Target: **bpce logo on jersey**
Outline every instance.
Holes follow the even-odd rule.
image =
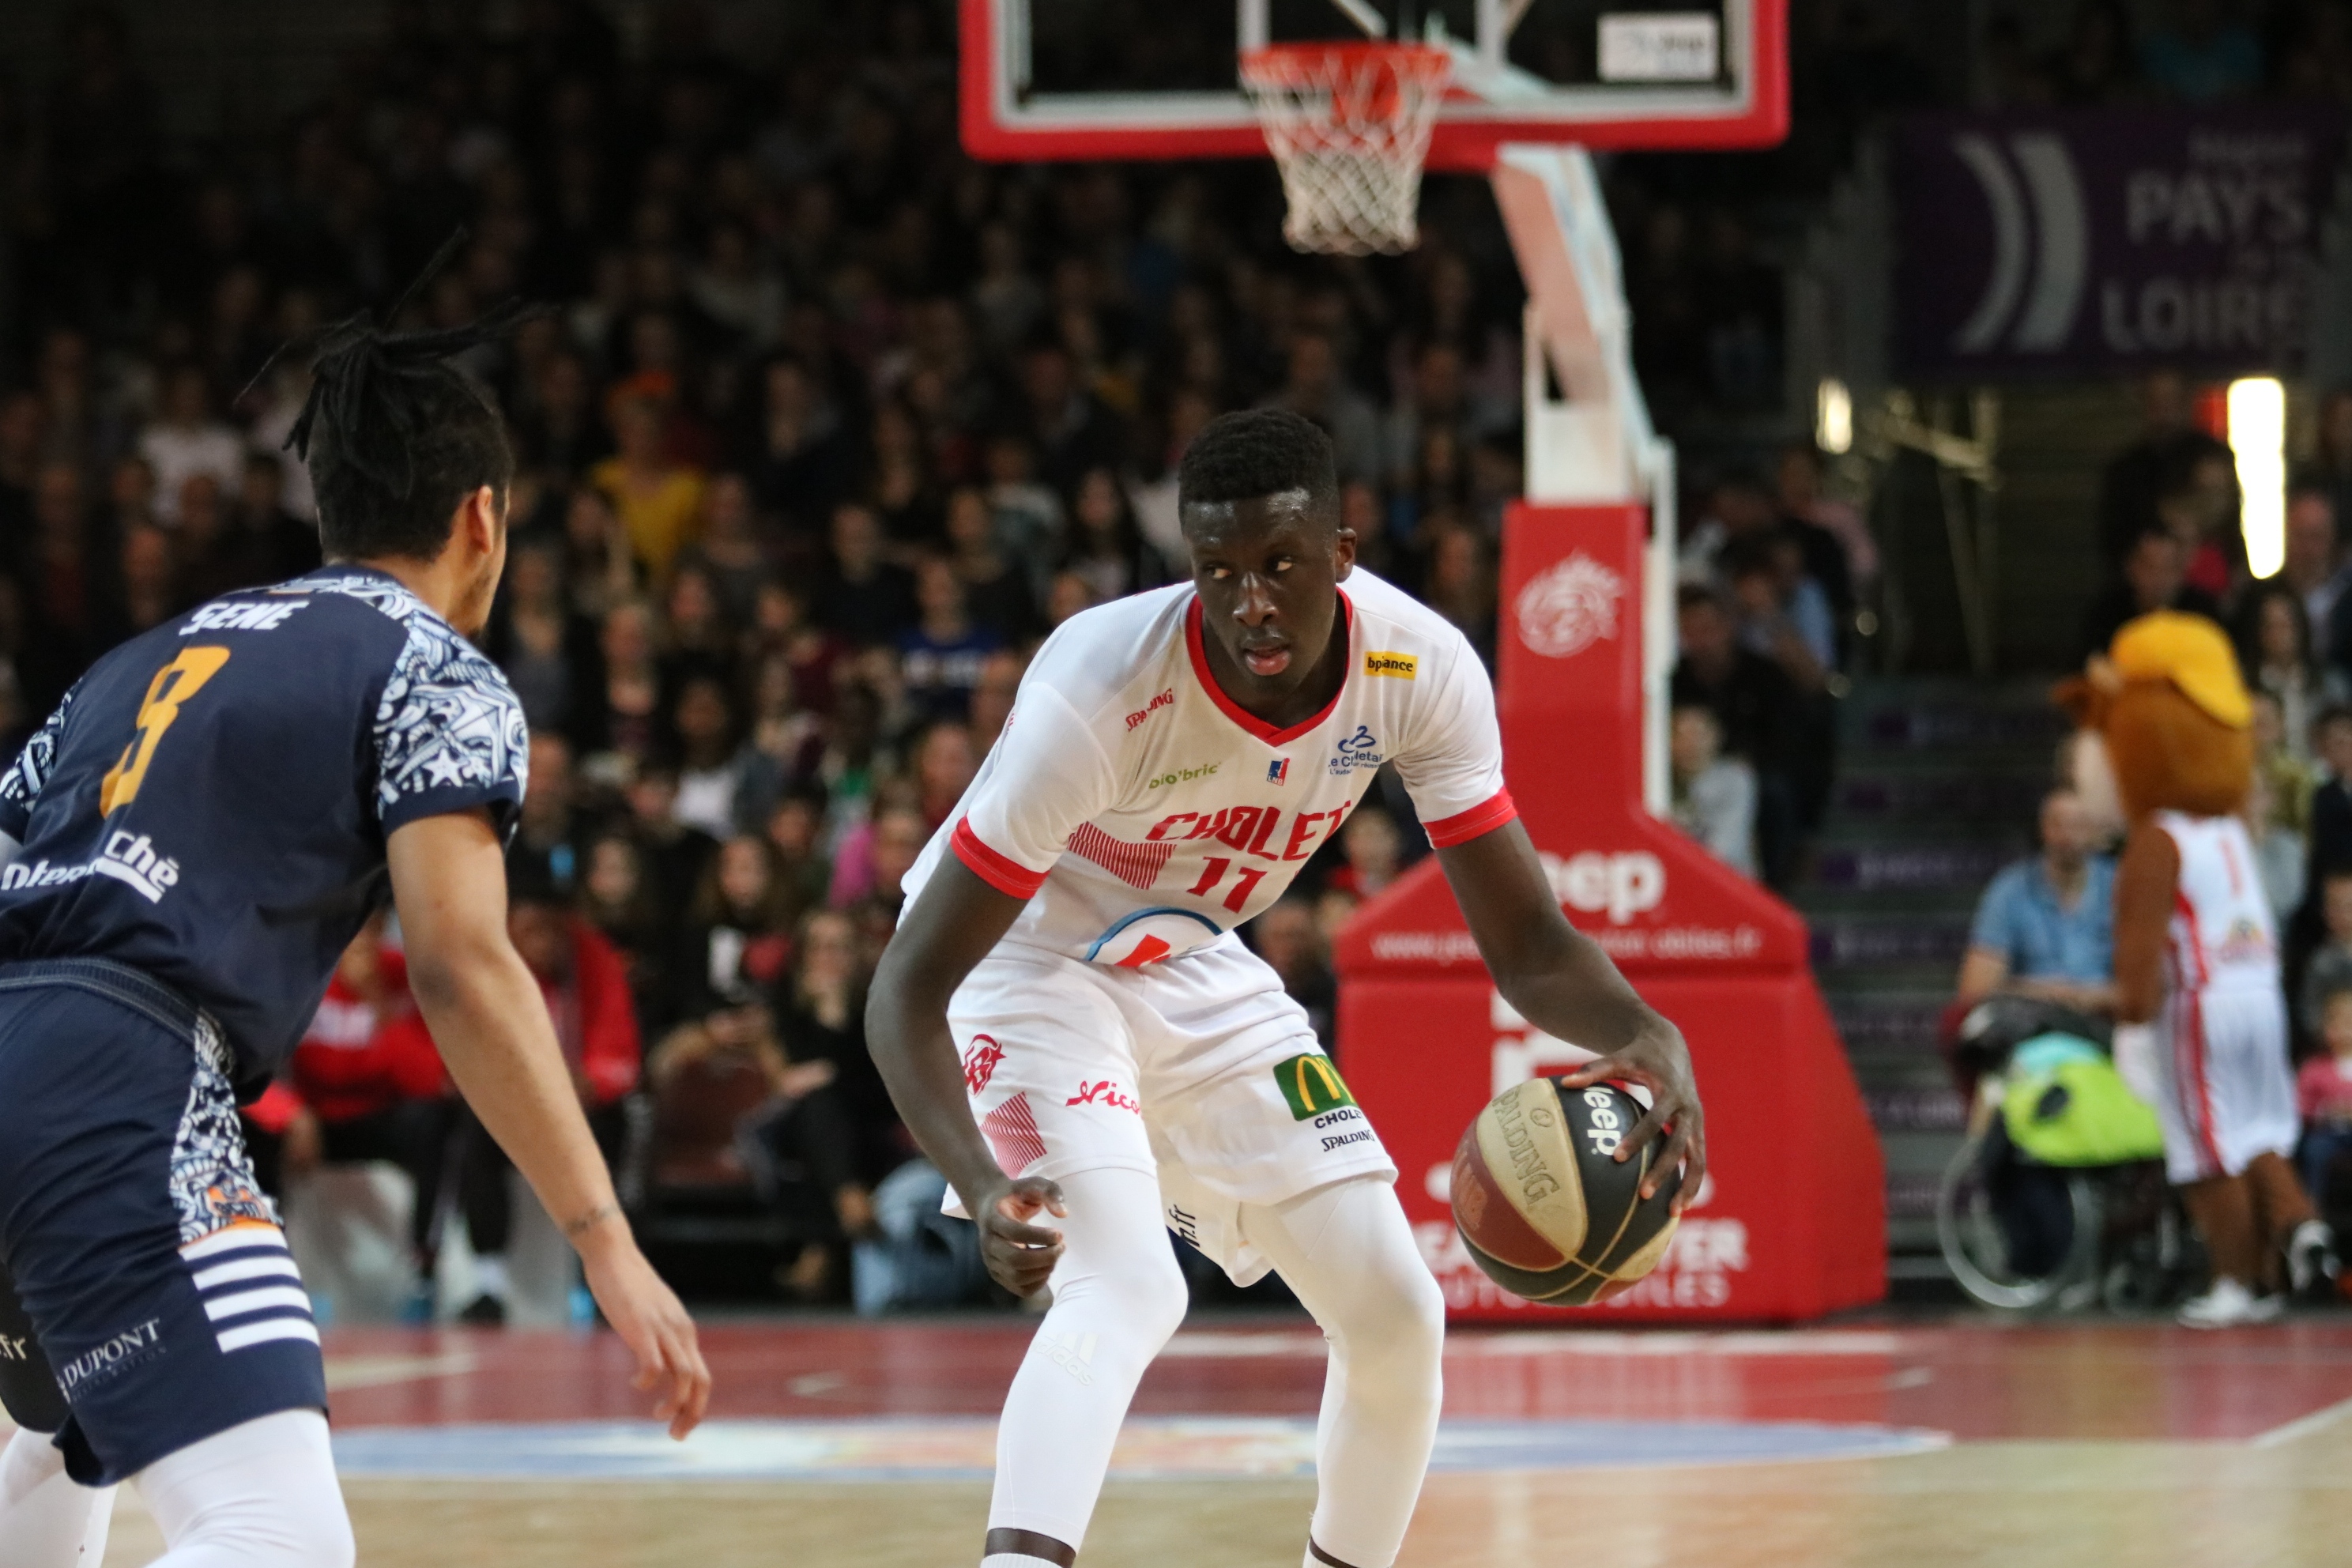
[[[1379,742],[1367,727],[1360,725],[1354,734],[1341,739],[1337,744],[1336,753],[1328,763],[1330,776],[1344,776],[1360,769],[1378,768],[1386,760]]]

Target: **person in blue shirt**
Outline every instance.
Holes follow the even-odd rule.
[[[2009,865],[1995,876],[1978,906],[1958,984],[1959,999],[1969,1002],[1997,991],[2030,995],[2097,1015],[2112,1012],[2114,862],[2096,850],[2097,832],[2091,815],[2074,790],[2060,788],[2044,796],[2039,815],[2040,854]]]
[[[540,987],[507,937],[503,853],[527,785],[527,737],[520,707],[503,678],[465,638],[482,632],[506,554],[511,457],[497,410],[448,361],[518,319],[512,309],[473,329],[393,337],[357,317],[327,333],[290,446],[305,457],[318,494],[324,566],[273,587],[234,593],[157,626],[99,659],[0,777],[0,1399],[19,1429],[0,1455],[0,1557],[13,1568],[69,1568],[100,1559],[113,1484],[136,1483],[168,1543],[158,1568],[348,1568],[355,1549],[329,1448],[319,1332],[273,1206],[256,1184],[236,1110],[283,1065],[320,1001],[341,952],[373,910],[396,903],[416,1000],[457,1084],[581,1253],[588,1283],[677,1436],[698,1423],[709,1390],[690,1319],[637,1250],[577,1100]]]

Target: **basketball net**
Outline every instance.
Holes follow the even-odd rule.
[[[1416,209],[1423,170],[1452,67],[1448,54],[1436,47],[1377,42],[1276,45],[1244,52],[1240,72],[1280,170],[1287,201],[1285,237],[1299,251],[1357,255],[1403,252],[1417,244]]]

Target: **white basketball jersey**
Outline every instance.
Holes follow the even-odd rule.
[[[2168,942],[2169,978],[2173,993],[2206,993],[2250,988],[2277,991],[2281,984],[2277,936],[2250,837],[2242,821],[2234,816],[2202,817],[2159,810],[2153,818],[2178,847],[2180,864]]]
[[[1504,788],[1491,679],[1473,649],[1450,622],[1360,567],[1340,592],[1349,659],[1341,689],[1319,714],[1281,730],[1244,711],[1216,685],[1204,658],[1199,599],[1189,583],[1131,596],[1075,616],[1045,643],[1021,683],[1013,711],[965,795],[903,882],[912,899],[948,853],[1001,890],[1031,900],[1006,940],[1108,965],[1141,965],[1212,942],[1277,900],[1312,854],[1337,833],[1384,763],[1394,763],[1434,845],[1459,843],[1508,823],[1516,814]]]

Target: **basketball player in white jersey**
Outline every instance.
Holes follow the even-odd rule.
[[[1276,1269],[1326,1331],[1331,1358],[1317,1443],[1319,1490],[1303,1563],[1390,1568],[1423,1482],[1439,1411],[1443,1304],[1392,1189],[1397,1172],[1275,974],[1234,934],[1346,821],[1384,763],[1402,775],[1501,994],[1539,1029],[1601,1054],[1571,1081],[1615,1079],[1646,1086],[1654,1104],[1619,1157],[1664,1134],[1659,1173],[1686,1161],[1685,1193],[1703,1176],[1703,1124],[1684,1040],[1563,918],[1503,785],[1491,684],[1466,640],[1439,616],[1354,564],[1356,540],[1340,523],[1330,442],[1302,417],[1268,410],[1225,416],[1206,426],[1181,460],[1178,495],[1193,580],[1082,613],[1049,638],[1021,684],[1014,710],[973,784],[907,879],[908,911],[876,974],[868,1019],[873,1053],[908,1123],[979,1226],[991,1274],[1024,1297],[1051,1283],[1053,1302],[1003,1405],[984,1568],[1067,1568],[1076,1561],[1132,1391],[1186,1310],[1186,1287],[1162,1228],[1174,1228],[1244,1284]],[[1575,766],[1572,735],[1555,757],[1523,763]]]

